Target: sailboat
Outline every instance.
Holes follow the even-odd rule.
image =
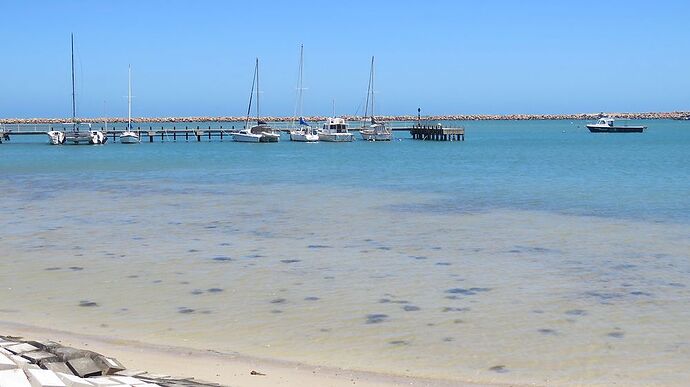
[[[106,144],[107,138],[102,131],[92,129],[91,124],[88,124],[88,129],[84,131],[80,131],[80,124],[76,120],[76,104],[75,83],[74,60],[74,44],[73,33],[71,36],[71,61],[72,93],[72,110],[71,131],[62,132],[60,131],[50,131],[47,133],[50,139],[50,143],[55,145],[64,143],[69,144]]]
[[[255,70],[249,102],[247,117],[245,124],[245,128],[236,133],[233,134],[233,140],[239,142],[278,142],[280,138],[280,132],[273,129],[264,121],[260,120],[259,89],[259,61],[257,57],[255,66]],[[252,101],[255,85],[256,87],[256,124],[250,127],[249,124]]]
[[[299,127],[290,131],[290,137],[291,141],[306,142],[315,142],[319,140],[319,137],[315,129],[310,126],[304,119],[302,115],[303,101],[303,45],[300,46],[300,55],[298,79],[298,101]]]
[[[140,141],[140,137],[136,132],[132,131],[131,120],[131,98],[132,100],[131,91],[131,64],[128,69],[128,123],[127,128],[120,136],[120,142],[123,144],[138,144]]]
[[[364,118],[365,120],[360,130],[360,134],[364,140],[371,141],[391,141],[392,137],[392,131],[383,123],[377,123],[375,119],[374,110],[374,56],[372,56],[371,61],[370,73]],[[366,126],[366,120],[368,116],[369,108],[371,113],[370,120],[370,124]]]

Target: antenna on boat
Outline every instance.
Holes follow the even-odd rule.
[[[332,99],[332,113],[334,118],[336,117],[335,112],[335,99]]]

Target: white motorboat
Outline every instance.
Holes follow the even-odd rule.
[[[336,117],[331,117],[326,121],[318,132],[319,140],[327,142],[350,142],[354,141],[354,135],[348,131],[348,125],[344,118]]]
[[[132,130],[131,119],[131,101],[132,97],[131,92],[131,64],[128,69],[128,123],[127,128],[124,132],[119,135],[120,143],[125,144],[136,144],[140,143],[140,138],[138,134]]]
[[[65,133],[61,131],[56,130],[52,130],[47,132],[47,134],[49,137],[49,144],[54,145],[59,145],[64,144],[65,140]]]
[[[280,138],[280,131],[272,128],[265,122],[260,119],[259,88],[259,62],[257,57],[255,67],[255,72],[253,80],[248,109],[247,116],[245,123],[245,128],[233,134],[233,140],[239,142],[267,143],[270,142],[279,142]],[[256,125],[249,126],[249,119],[255,87],[256,87],[256,118],[257,122]]]
[[[303,44],[300,49],[300,56],[298,82],[298,88],[297,111],[299,118],[299,123],[297,128],[293,128],[290,132],[290,140],[300,142],[316,142],[320,139],[315,129],[310,126],[304,119],[302,115],[303,101]]]
[[[639,133],[643,132],[646,127],[640,125],[636,126],[632,125],[617,125],[614,118],[605,117],[598,120],[596,124],[587,124],[586,126],[590,132],[595,133]]]
[[[364,117],[366,122],[367,117],[370,117],[370,125],[363,124],[360,130],[360,134],[363,140],[370,141],[392,141],[392,132],[388,126],[384,123],[377,123],[375,119],[374,108],[374,58],[372,55],[369,82],[367,93],[367,97]],[[371,116],[368,115],[370,110]]]
[[[74,44],[73,33],[71,36],[71,46],[72,90],[72,131],[65,131],[63,143],[79,145],[84,144],[104,144],[107,142],[107,138],[103,132],[99,130],[92,129],[90,124],[88,124],[88,130],[84,131],[80,130],[80,125],[76,120],[76,105],[75,82],[74,59]],[[56,144],[53,139],[60,139],[59,135],[52,136],[49,134],[51,144]]]

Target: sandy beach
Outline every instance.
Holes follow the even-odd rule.
[[[232,354],[227,354],[211,350],[204,351],[176,346],[165,346],[125,340],[115,340],[99,336],[81,334],[5,321],[0,321],[0,332],[7,335],[20,336],[37,340],[51,340],[67,346],[90,350],[116,358],[129,369],[146,371],[157,374],[190,377],[224,385],[262,387],[275,386],[332,387],[347,386],[385,387],[390,386],[423,386],[434,387],[457,386],[475,387],[480,386],[508,386],[504,384],[483,384],[408,377],[317,366],[269,359],[261,359]],[[252,375],[253,370],[264,375]]]

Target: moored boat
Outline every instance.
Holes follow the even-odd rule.
[[[392,141],[392,132],[388,126],[384,123],[380,123],[375,121],[374,106],[374,58],[372,55],[369,81],[367,93],[367,98],[365,106],[365,122],[360,130],[360,134],[363,140],[370,141]],[[370,124],[366,126],[366,120],[369,116],[369,112],[371,113],[370,118]]]
[[[90,123],[86,131],[80,130],[80,125],[76,119],[76,103],[75,82],[74,59],[74,40],[72,34],[71,39],[71,49],[72,101],[72,119],[71,123],[72,127],[72,131],[67,131],[63,132],[64,138],[60,143],[61,135],[49,132],[50,144],[57,145],[62,143],[67,144],[81,145],[82,144],[104,144],[107,142],[107,138],[103,132],[99,130],[92,129]]]
[[[252,86],[247,114],[247,118],[245,122],[245,128],[233,134],[233,140],[237,142],[249,142],[258,143],[279,142],[280,138],[280,132],[274,129],[265,122],[260,119],[259,90],[259,62],[257,57],[255,64],[255,71]],[[249,124],[249,119],[255,87],[256,87],[256,116],[257,124],[250,127]]]
[[[127,128],[124,132],[120,134],[120,143],[125,144],[136,144],[140,143],[140,138],[138,134],[132,130],[131,119],[131,101],[132,97],[131,92],[131,65],[128,69],[128,123]]]
[[[299,116],[299,123],[297,128],[293,128],[290,132],[290,140],[300,142],[316,142],[319,140],[319,136],[314,128],[311,127],[304,119],[302,115],[303,101],[303,44],[300,49],[300,57],[298,79],[298,98],[296,111]]]
[[[348,125],[344,118],[337,117],[329,117],[318,132],[319,140],[327,142],[350,142],[354,141],[354,135],[348,131]]]
[[[586,126],[590,132],[595,133],[641,133],[648,127],[640,125],[621,125],[617,124],[615,118],[605,117],[600,119],[594,124],[587,124]]]

